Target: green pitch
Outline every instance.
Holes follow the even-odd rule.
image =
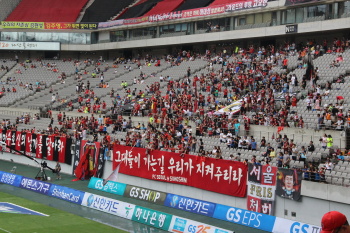
[[[81,233],[90,232],[101,232],[106,233],[110,232],[117,233],[122,233],[126,232],[85,218],[50,207],[45,205],[30,201],[25,199],[0,192],[0,202],[9,202],[50,216],[49,217],[23,214],[0,213],[0,233],[6,232],[9,233],[66,233],[77,232]]]

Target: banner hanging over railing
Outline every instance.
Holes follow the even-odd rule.
[[[273,167],[268,165],[255,165],[250,163],[248,170],[248,182],[247,205],[247,209],[251,211],[267,214],[269,215],[273,215],[274,211],[275,194],[276,186],[276,179],[277,167]]]
[[[120,165],[119,172],[127,175],[136,176],[148,179],[159,181],[186,185],[218,193],[240,197],[245,197],[246,193],[247,175],[247,168],[243,163],[239,162],[215,159],[191,155],[186,155],[182,156],[178,153],[169,152],[154,150],[149,153],[143,148],[134,148],[115,144],[113,152],[113,171]]]

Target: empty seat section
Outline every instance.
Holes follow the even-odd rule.
[[[75,1],[67,0],[49,0],[51,1],[43,0],[23,0],[12,12],[7,18],[6,21],[15,21],[38,22],[75,22],[78,17],[80,12],[87,2],[89,0],[73,0]]]
[[[2,0],[1,2],[0,0],[1,5],[0,10],[0,21],[2,21],[6,19],[10,13],[14,10],[21,0]]]
[[[120,13],[123,9],[127,7],[135,1],[133,0],[95,0],[86,10],[81,22],[104,22],[110,20],[114,16]]]
[[[152,9],[157,3],[161,1],[162,0],[150,0],[134,5],[134,6],[127,9],[123,14],[118,17],[118,19],[122,19],[135,18],[143,15]]]
[[[214,0],[185,0],[176,10],[176,11],[192,9],[204,7],[208,6]]]
[[[181,5],[184,1],[185,0],[164,0],[160,2],[159,2],[149,11],[144,15],[146,16],[159,14],[171,12],[173,11]]]

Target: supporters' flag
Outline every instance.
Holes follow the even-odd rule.
[[[302,172],[295,169],[289,169],[279,168],[278,171],[277,178],[277,182],[276,193],[278,196],[286,198],[297,201],[301,200],[301,188]]]
[[[117,164],[116,168],[107,179],[104,179],[103,184],[104,185],[105,185],[109,182],[107,181],[112,181],[117,182],[119,173],[120,165],[121,165],[121,161]]]
[[[100,149],[100,153],[99,151],[98,159],[97,164],[98,162],[96,176],[98,178],[102,178],[104,169],[104,165],[105,159],[104,161],[105,153],[107,153],[107,147],[103,147],[101,148]]]
[[[20,151],[21,151],[25,152],[26,148],[26,132],[22,132],[21,134],[21,138],[20,147],[21,145]]]
[[[31,156],[31,149],[32,137],[32,133],[27,132],[26,135],[26,137],[25,142],[26,140],[25,147],[25,153],[27,156]]]
[[[15,148],[16,150],[21,151],[21,144],[22,132],[20,131],[16,131],[16,135]]]
[[[66,138],[65,151],[65,163],[71,165],[72,163],[72,151],[71,153],[72,139],[70,138]]]
[[[12,139],[12,132],[11,130],[7,130],[6,133],[6,137],[5,141],[6,140],[5,142],[7,147],[6,149],[6,152],[10,152],[11,145]]]
[[[31,146],[31,153],[36,154],[36,149],[37,145],[36,141],[38,140],[36,140],[37,138],[36,134],[33,133],[32,135]]]
[[[43,136],[44,135],[40,134],[35,135],[37,136],[36,140],[37,144],[36,153],[36,158],[42,159],[43,157]]]
[[[73,170],[73,174],[74,176],[74,171],[75,171],[79,163],[80,159],[81,146],[82,142],[80,139],[77,139],[75,144],[74,159]]]
[[[43,142],[42,151],[42,157],[43,159],[47,159],[47,144],[46,146],[47,137],[49,136],[45,135],[41,135],[42,137],[42,144]]]
[[[83,151],[83,153],[80,157],[80,158],[79,162],[74,171],[76,178],[76,179],[71,180],[74,181],[83,180],[87,178],[90,178],[89,173],[89,169],[90,159],[89,161],[90,151],[92,148],[88,145],[86,145],[82,151]]]
[[[12,131],[11,138],[11,143],[10,147],[11,149],[15,149],[16,143],[16,131]]]
[[[47,135],[46,142],[47,156],[47,160],[53,161],[54,157],[53,156],[53,146],[55,138],[53,135],[49,135],[48,137]]]
[[[61,163],[65,163],[66,141],[66,137],[55,137],[54,142],[53,153],[53,157],[54,161],[59,161]]]

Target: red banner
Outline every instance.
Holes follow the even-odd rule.
[[[30,133],[26,133],[26,138],[25,151],[25,155],[29,156],[33,156],[31,154],[31,148],[32,138],[32,134]]]
[[[160,151],[153,151],[147,154],[145,148],[134,148],[125,146],[115,145],[113,152],[113,171],[120,164],[119,172],[125,174],[160,181],[179,184],[186,185],[218,193],[240,197],[246,197],[247,173],[247,168],[243,163],[231,161],[208,158],[191,155],[180,156],[180,154],[176,153]]]
[[[37,134],[37,143],[36,154],[36,158],[42,159],[43,157],[43,135],[41,134]]]
[[[46,142],[47,156],[47,160],[53,161],[54,152],[53,149],[54,151],[54,146],[53,146],[55,141],[55,137],[51,135],[49,135],[48,137],[47,135]]]
[[[19,151],[21,151],[21,146],[22,132],[20,131],[16,131],[16,138],[15,149]]]

